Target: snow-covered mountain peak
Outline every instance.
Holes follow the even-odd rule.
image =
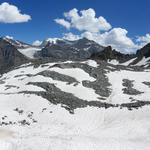
[[[17,40],[14,40],[13,37],[5,36],[6,37],[2,37],[2,39],[8,42],[12,45],[16,47],[17,49],[20,48],[26,48],[31,46],[31,45]]]
[[[59,40],[61,39],[58,38],[47,38],[42,42],[43,43],[39,46],[44,47],[51,44],[56,44],[58,39]]]

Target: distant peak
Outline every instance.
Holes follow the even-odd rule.
[[[6,39],[10,39],[13,40],[13,37],[9,36],[5,36],[2,38]]]

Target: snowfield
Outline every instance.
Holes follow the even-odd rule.
[[[95,83],[96,79],[83,69],[79,68],[61,68],[54,65],[57,63],[49,63],[35,67],[31,64],[27,64],[19,67],[7,73],[3,74],[0,78],[0,150],[149,150],[150,144],[150,106],[146,105],[137,109],[130,110],[126,108],[115,107],[101,108],[90,106],[75,109],[73,114],[71,113],[60,104],[55,105],[46,99],[36,94],[24,93],[24,91],[33,92],[47,92],[44,88],[27,83],[47,83],[55,85],[59,89],[64,92],[73,94],[76,98],[82,99],[88,102],[94,101],[99,102],[106,102],[110,104],[115,104],[132,103],[131,98],[142,101],[150,101],[150,87],[142,82],[150,83],[150,70],[148,69],[143,71],[123,70],[117,70],[111,71],[112,67],[114,70],[116,62],[114,61],[111,66],[106,67],[111,69],[105,74],[110,84],[108,88],[110,89],[111,93],[105,100],[101,100],[102,96],[97,93],[95,89],[83,85],[84,80],[90,83]],[[52,71],[73,79],[77,81],[76,86],[74,82],[69,84],[65,81],[56,79],[38,74],[44,71]],[[125,79],[131,80],[133,84],[133,88],[142,92],[141,94],[134,95],[130,95],[122,92],[124,88],[123,81]],[[85,62],[80,62],[81,64],[85,64],[96,69],[100,66],[94,60],[90,60]],[[70,61],[68,62],[60,62],[56,64],[75,63]],[[127,62],[126,66],[131,62]]]
[[[145,82],[149,82],[150,80],[150,71],[146,72],[142,72],[126,71],[116,71],[112,72],[109,72],[107,75],[109,80],[111,84],[112,93],[111,93],[110,97],[108,97],[107,101],[110,103],[117,104],[126,103],[124,102],[129,102],[131,101],[130,97],[132,96],[130,95],[124,94],[122,89],[124,88],[123,85],[123,79],[128,79],[134,81],[134,88],[139,90],[143,92],[145,92],[144,93],[137,95],[132,95],[133,98],[143,101],[150,101],[150,88],[146,85],[142,83]]]
[[[146,65],[150,59],[149,57],[147,58],[143,57],[142,60],[137,63],[136,66],[139,66]]]
[[[18,51],[29,58],[33,58],[31,59],[36,58],[34,56],[37,51],[41,51],[41,48],[32,47],[28,47],[23,49],[18,49]]]
[[[33,118],[39,121],[37,124],[33,124],[28,127],[13,125],[7,126],[0,129],[0,137],[1,143],[3,150],[26,150],[30,149],[37,150],[50,150],[52,149],[57,150],[61,149],[68,150],[72,149],[73,150],[78,149],[82,150],[97,149],[101,149],[105,150],[114,149],[122,150],[126,149],[133,150],[131,149],[142,150],[148,150],[150,145],[149,116],[150,118],[149,107],[144,107],[138,110],[129,111],[125,109],[103,109],[91,108],[77,109],[74,115],[69,114],[67,111],[59,106],[56,106],[48,103],[47,100],[34,96],[12,95],[11,100],[9,96],[5,97],[5,100],[1,101],[1,110],[3,113],[4,114],[10,117],[7,118],[13,120],[20,120],[24,118],[28,119],[27,116],[30,111],[34,111]],[[20,115],[11,110],[16,107],[25,109],[23,115]],[[43,113],[42,108],[47,108]]]

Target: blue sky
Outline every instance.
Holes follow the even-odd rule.
[[[15,23],[3,23],[1,20],[0,26],[1,32],[0,30],[0,35],[3,36],[7,35],[12,36],[16,39],[29,43],[31,43],[36,40],[42,40],[48,37],[62,37],[62,34],[70,32],[74,34],[80,34],[85,31],[80,31],[75,27],[68,30],[64,27],[54,21],[54,19],[58,18],[67,19],[63,15],[64,12],[68,12],[74,8],[76,8],[79,12],[82,10],[87,10],[92,7],[96,14],[95,18],[98,18],[100,16],[104,17],[110,25],[114,28],[120,28],[125,29],[127,32],[128,30],[127,37],[130,38],[134,43],[136,35],[144,38],[145,35],[150,33],[150,15],[149,11],[150,1],[148,0],[125,0],[127,1],[119,0],[74,0],[76,1],[70,0],[57,0],[53,1],[47,0],[42,1],[40,0],[32,0],[28,1],[22,0],[9,0],[5,1],[1,0],[0,3],[6,2],[17,7],[21,12],[19,13],[29,15],[32,19],[27,22]],[[102,33],[105,31],[99,31]]]

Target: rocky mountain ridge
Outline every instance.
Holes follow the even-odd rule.
[[[7,41],[2,38],[0,40],[0,71],[2,72],[3,70],[7,70],[9,68],[14,66],[23,64],[24,63],[28,62],[28,58],[19,52],[15,46],[11,44]]]
[[[45,57],[61,59],[65,59],[72,60],[72,59],[77,60],[86,59],[92,55],[90,54],[94,54],[93,53],[102,51],[104,48],[104,47],[100,45],[93,41],[91,41],[85,38],[75,41],[57,40],[57,42],[56,43],[52,43],[48,44],[39,52],[39,56],[41,57]]]
[[[136,54],[124,54],[112,49],[111,46],[105,47],[102,46],[93,41],[89,40],[85,38],[74,41],[55,39],[55,42],[51,40],[51,43],[48,39],[47,41],[49,41],[46,45],[46,46],[42,48],[41,46],[39,47],[32,46],[28,44],[18,41],[4,37],[0,39],[1,57],[0,55],[1,65],[1,70],[4,70],[8,68],[6,67],[10,67],[22,64],[25,62],[32,62],[36,60],[34,59],[47,60],[80,60],[78,61],[90,59],[105,61],[110,61],[114,60],[118,62],[118,64],[122,64],[129,61],[131,62],[127,65],[134,65],[138,64],[138,66],[143,65],[149,64],[150,50],[150,44],[148,44],[139,50],[137,50]]]
[[[145,65],[150,63],[150,43],[148,44],[142,48],[138,50],[137,50],[136,54],[124,54],[112,49],[112,47],[110,46],[106,47],[103,51],[97,53],[93,53],[90,58],[91,59],[98,60],[96,59],[101,60],[107,61],[116,60],[121,64],[126,62],[132,60],[128,65],[137,65],[138,63],[143,61],[143,64],[139,64],[139,66]]]

